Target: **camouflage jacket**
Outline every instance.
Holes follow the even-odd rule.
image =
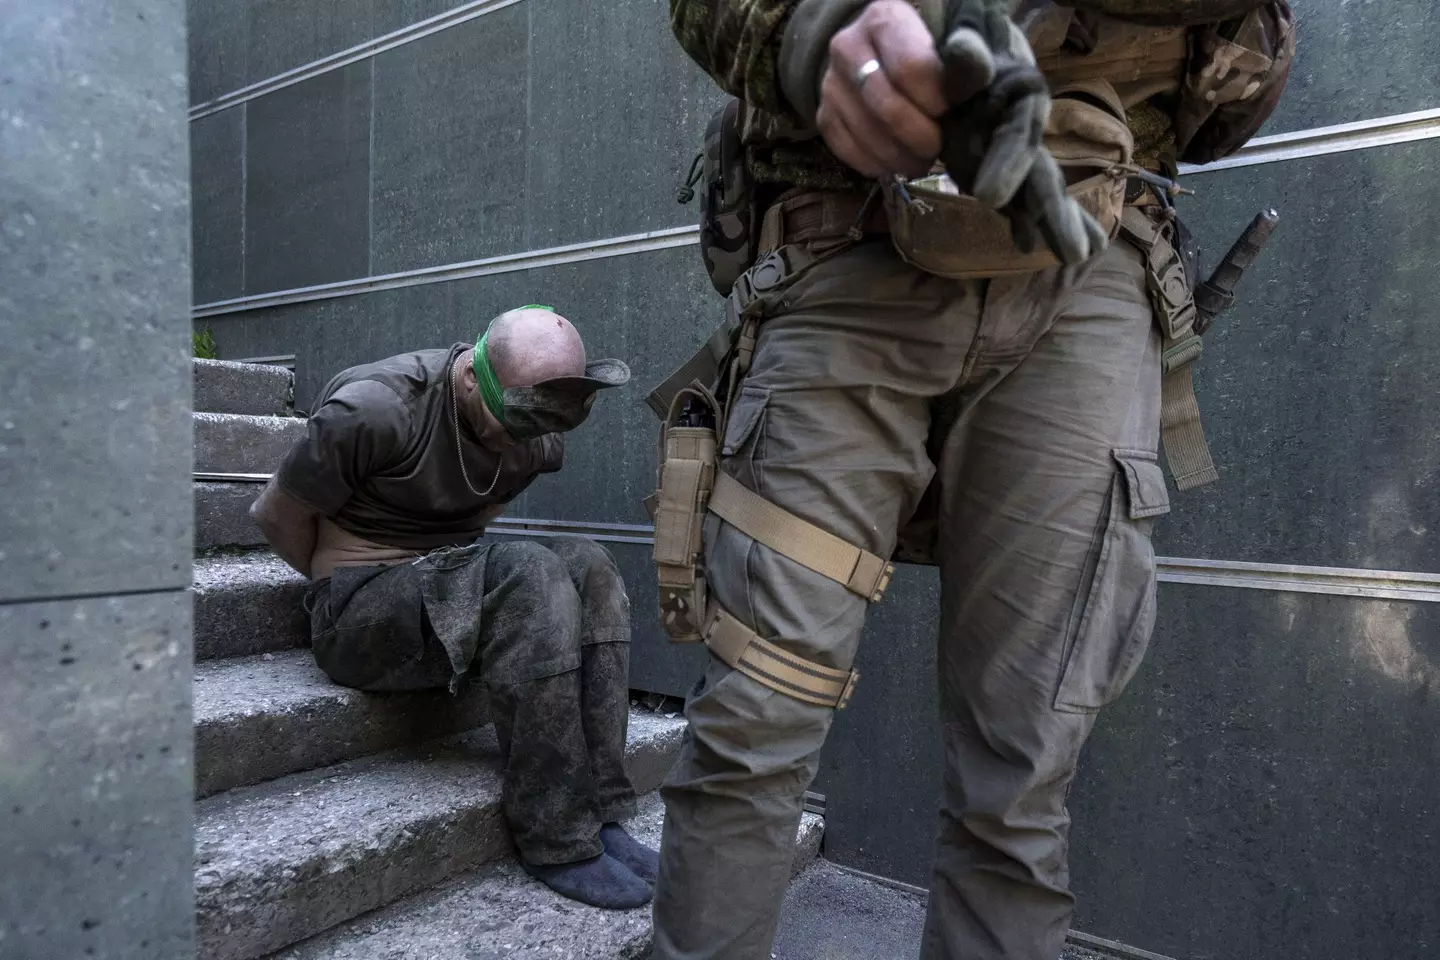
[[[785,29],[800,0],[670,0],[671,27],[682,48],[723,90],[748,104],[753,118],[749,128],[797,131],[805,126],[784,96],[780,83],[779,58]],[[757,182],[790,184],[818,189],[866,189],[866,181],[832,155],[819,139],[813,136],[746,137],[748,164]],[[1221,21],[1261,7],[1265,0],[1058,0],[1062,5],[1145,23],[1177,25]],[[1137,158],[1147,162],[1164,153],[1163,146],[1173,143],[1170,118],[1149,103],[1132,110],[1131,123],[1137,135]]]
[[[764,117],[769,126],[801,131],[806,125],[787,102],[781,88],[778,63],[785,27],[800,0],[670,0],[671,27],[683,50],[724,90]],[[746,159],[757,182],[791,184],[818,189],[866,189],[865,179],[835,158],[817,137],[785,137],[763,147],[749,146]]]

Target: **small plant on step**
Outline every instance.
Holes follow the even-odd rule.
[[[211,329],[207,327],[202,331],[193,332],[193,353],[196,358],[218,360],[216,344]]]

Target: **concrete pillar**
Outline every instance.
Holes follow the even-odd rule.
[[[15,960],[101,959],[164,960],[193,957],[190,559],[191,555],[188,172],[184,0],[0,0],[0,666],[0,957]]]

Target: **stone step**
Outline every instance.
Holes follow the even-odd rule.
[[[647,956],[652,940],[650,907],[627,911],[600,910],[569,901],[528,877],[516,863],[508,861],[492,864],[386,908],[364,916],[275,955],[271,960],[469,960],[502,956],[516,960],[622,960]],[[664,808],[657,793],[642,798],[640,814],[625,826],[642,842],[659,847]],[[823,832],[823,819],[806,813],[799,829],[791,875],[797,874],[816,858]]]
[[[197,412],[193,414],[194,430],[194,470],[203,473],[272,473],[295,440],[305,435],[307,421],[301,418]]]
[[[258,527],[248,515],[249,508],[263,488],[263,484],[250,482],[196,482],[194,487],[195,546],[199,550],[212,550],[218,548],[249,548],[265,546],[265,540]]]
[[[271,553],[258,553],[226,554],[196,558],[193,570],[194,633],[195,659],[200,660],[242,656],[291,649],[309,644],[309,621],[301,602],[308,581]]]
[[[195,411],[231,414],[270,415],[287,416],[294,412],[294,373],[284,367],[266,364],[253,364],[195,358],[193,362],[194,406]]]
[[[230,791],[200,801],[196,807],[196,892],[198,956],[204,960],[249,960],[297,942],[486,863],[511,855],[512,845],[500,811],[501,786],[492,727],[468,734]],[[658,787],[679,749],[685,721],[632,710],[627,756],[629,773],[638,792],[646,793]]]
[[[483,699],[477,690],[455,698],[445,691],[404,694],[369,694],[335,685],[315,664],[308,649],[199,663],[194,674],[195,779],[197,797],[268,780],[479,727],[488,721]]]

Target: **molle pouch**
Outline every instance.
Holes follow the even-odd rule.
[[[718,294],[728,296],[736,280],[754,262],[758,237],[754,183],[749,172],[740,135],[742,103],[732,99],[713,115],[705,135],[703,157],[703,181],[699,243],[707,274]]]
[[[675,393],[661,429],[657,491],[646,503],[655,524],[653,559],[657,571],[661,625],[673,642],[700,642],[707,603],[707,587],[701,564],[702,528],[715,484],[717,465],[717,428],[721,412],[713,395],[696,381]]]
[[[1244,145],[1272,114],[1287,84],[1296,50],[1296,28],[1288,0],[1271,0],[1243,17],[1195,29],[1191,33],[1189,62],[1175,117],[1175,130],[1179,158],[1186,163],[1205,164],[1226,157]]]
[[[977,279],[1034,272],[1058,266],[1059,262],[1044,246],[1025,253],[1014,244],[1006,216],[959,192],[948,176],[940,173],[907,183],[903,191],[893,182],[885,185],[885,199],[893,246],[905,261],[926,272],[953,279]],[[1134,142],[1121,101],[1109,81],[1088,79],[1061,86],[1052,93],[1052,110],[1045,129],[1045,144],[1072,183],[1066,192],[1094,217],[1112,239],[1117,234],[1124,205],[1126,169],[1132,160]]]

